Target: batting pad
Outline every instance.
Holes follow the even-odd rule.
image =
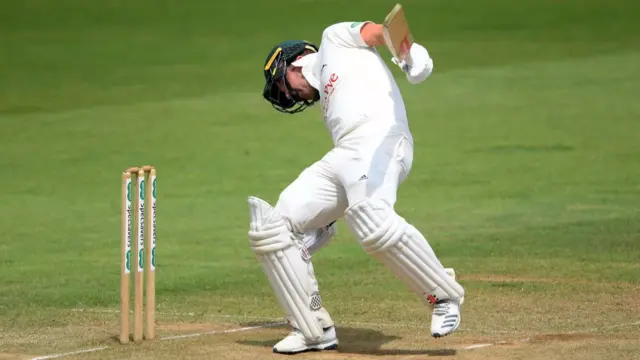
[[[307,339],[316,340],[324,333],[324,328],[333,326],[333,322],[327,312],[322,306],[317,283],[311,261],[311,256],[300,240],[296,240],[288,228],[284,219],[274,208],[264,201],[255,197],[249,197],[248,201],[251,214],[251,219],[249,235],[251,246],[261,263],[262,267],[279,302],[287,314],[287,318],[293,327],[301,331]]]
[[[445,270],[428,243],[421,233],[401,217],[384,201],[373,199],[367,199],[350,207],[345,214],[346,223],[354,233],[360,238],[363,249],[379,260],[387,267],[426,303],[434,303],[439,300],[460,300],[464,295],[464,290]]]

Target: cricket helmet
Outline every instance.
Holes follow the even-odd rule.
[[[287,67],[296,60],[297,57],[306,51],[318,52],[318,47],[310,42],[302,40],[288,40],[280,43],[273,47],[266,59],[264,68],[265,84],[263,91],[263,97],[272,104],[275,109],[281,112],[293,114],[301,111],[319,100],[319,96],[311,100],[302,100],[291,88],[286,78]],[[289,96],[278,87],[278,82],[282,82],[288,90]]]

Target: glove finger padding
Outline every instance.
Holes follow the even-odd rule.
[[[405,60],[400,61],[394,57],[391,58],[392,62],[400,67],[406,74],[407,79],[410,83],[415,84],[421,83],[423,81],[432,73],[433,67],[433,62],[426,48],[416,43],[412,43],[409,54],[411,62],[410,66]]]
[[[433,61],[430,56],[426,48],[421,45],[414,43],[410,50],[410,55],[414,64],[408,69],[407,78],[410,83],[415,84],[419,83],[423,81],[432,73],[433,67]]]

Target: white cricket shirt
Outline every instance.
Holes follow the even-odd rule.
[[[342,140],[351,137],[379,138],[389,134],[404,133],[412,141],[403,100],[396,82],[386,64],[375,48],[369,47],[362,38],[360,33],[361,27],[367,22],[342,22],[330,26],[324,30],[318,53],[305,56],[293,64],[302,67],[303,76],[320,92],[320,102],[325,123],[336,146]]]

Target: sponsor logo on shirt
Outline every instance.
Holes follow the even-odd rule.
[[[328,83],[324,86],[324,91],[325,97],[329,97],[332,94],[335,89],[335,85],[336,83],[339,79],[338,75],[336,73],[332,73],[329,78],[329,79]]]
[[[322,107],[324,116],[326,122],[327,113],[332,96],[336,88],[338,82],[340,78],[336,73],[332,73],[329,77],[328,81],[323,90],[324,96],[323,106]]]

